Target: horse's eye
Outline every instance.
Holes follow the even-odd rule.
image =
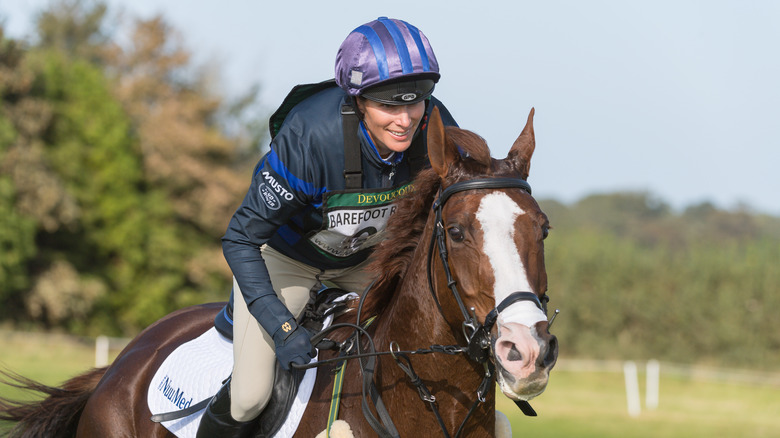
[[[460,227],[456,226],[453,226],[447,229],[448,233],[451,239],[456,242],[461,242],[463,241],[465,237]]]
[[[549,228],[548,226],[544,226],[542,227],[543,235],[543,240],[547,238],[549,234]]]

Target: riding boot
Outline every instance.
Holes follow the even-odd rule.
[[[252,429],[254,421],[241,422],[236,420],[231,416],[230,409],[231,402],[230,397],[230,379],[220,389],[210,402],[205,410],[196,434],[196,438],[212,438],[216,437],[233,438],[238,438],[246,436]]]

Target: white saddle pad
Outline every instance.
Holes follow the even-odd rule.
[[[218,333],[215,328],[211,328],[199,337],[180,346],[164,361],[152,380],[148,390],[147,403],[152,414],[159,414],[184,409],[214,395],[222,385],[223,381],[231,374],[233,363],[232,342]],[[279,438],[292,437],[300,422],[313,389],[316,377],[316,367],[306,371],[291,409],[284,424],[274,437]],[[178,438],[195,438],[204,409],[186,417],[161,423]],[[326,319],[326,326],[330,324],[331,318]]]

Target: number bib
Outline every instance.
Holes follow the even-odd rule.
[[[389,217],[395,212],[396,207],[392,201],[412,190],[414,186],[410,183],[403,186],[390,189],[381,189],[370,191],[361,190],[360,192],[346,191],[328,193],[323,201],[325,205],[323,209],[323,226],[321,230],[315,232],[308,236],[309,241],[317,248],[326,255],[338,258],[345,258],[379,243],[383,238]]]

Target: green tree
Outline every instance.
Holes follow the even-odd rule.
[[[569,207],[550,200],[539,202],[549,213],[554,228],[546,244],[547,268],[553,305],[562,307],[563,313],[555,326],[565,352],[573,356],[621,359],[659,359],[677,362],[706,362],[732,366],[769,367],[780,358],[779,342],[780,324],[770,313],[779,304],[780,272],[774,267],[780,256],[780,219],[750,213],[744,210],[726,211],[709,204],[694,205],[677,214],[660,203],[648,204],[642,200],[648,195],[619,193],[589,196]]]
[[[15,42],[3,40],[0,91],[2,110],[0,117],[0,210],[3,229],[0,233],[3,316],[86,332],[102,331],[132,333],[179,307],[227,297],[230,273],[222,257],[220,239],[231,213],[243,195],[251,163],[237,158],[247,154],[246,140],[255,134],[244,118],[230,138],[224,132],[224,114],[240,117],[255,104],[256,88],[237,103],[225,103],[213,93],[203,74],[189,64],[189,56],[172,29],[161,18],[134,21],[131,43],[124,48],[114,43],[105,26],[107,10],[102,2],[65,0],[38,15],[38,44],[23,50]]]
[[[38,138],[50,118],[51,107],[30,94],[35,75],[26,62],[25,52],[17,42],[6,39],[0,26],[0,299],[4,302],[0,309],[0,317],[9,318],[23,314],[24,304],[21,294],[31,286],[34,277],[27,267],[38,252],[35,243],[36,231],[39,225],[54,228],[69,216],[68,201],[54,179],[47,178],[45,166],[41,159],[42,152]],[[37,177],[43,177],[43,187],[36,184]]]
[[[110,41],[110,36],[102,30],[106,25],[107,14],[108,10],[106,4],[100,1],[92,0],[61,0],[56,2],[52,2],[49,9],[43,10],[36,16],[36,24],[39,46],[55,49],[71,58],[78,58],[93,63],[100,62]]]

